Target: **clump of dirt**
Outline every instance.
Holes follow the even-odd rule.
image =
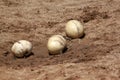
[[[82,18],[84,23],[86,23],[97,18],[100,19],[108,19],[110,17],[107,12],[99,12],[98,8],[99,9],[100,8],[95,7],[91,8],[92,7],[85,7],[83,10],[83,15],[80,17]]]

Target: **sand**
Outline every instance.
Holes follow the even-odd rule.
[[[0,79],[3,80],[119,80],[120,78],[120,35],[120,1],[118,0],[1,0],[0,3]],[[73,19],[81,21],[84,25],[85,31],[85,35],[83,38],[67,40],[67,49],[64,54],[54,55],[49,55],[46,47],[48,38],[56,34],[60,34],[66,37],[64,30],[66,22]],[[11,47],[13,43],[22,39],[31,41],[33,45],[33,55],[22,59],[18,59],[14,57],[11,51]]]

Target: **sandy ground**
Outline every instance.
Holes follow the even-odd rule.
[[[120,80],[120,24],[120,0],[0,0],[0,80]],[[52,56],[49,55],[46,46],[47,41],[49,37],[55,34],[60,34],[65,36],[64,29],[66,22],[73,19],[81,21],[84,25],[85,31],[85,37],[81,39],[73,39],[67,41],[68,50],[63,54]],[[12,54],[10,49],[14,42],[19,41],[17,40],[23,39],[31,41],[33,45],[33,53],[35,54],[23,59],[18,59],[14,58]]]

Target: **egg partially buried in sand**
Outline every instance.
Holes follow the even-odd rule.
[[[62,53],[63,51],[66,47],[66,40],[63,36],[59,35],[53,35],[53,36],[49,38],[47,45],[48,50],[50,54],[54,54],[53,55]]]
[[[31,54],[32,49],[32,45],[31,42],[30,42],[26,40],[19,40],[19,41],[14,43],[11,49],[11,50],[16,57],[23,57]]]
[[[82,24],[83,23],[78,22],[80,21],[74,20],[69,20],[71,21],[67,22],[65,29],[65,32],[68,37],[73,38],[79,38],[83,36],[84,34],[84,28]]]

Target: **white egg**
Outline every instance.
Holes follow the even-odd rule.
[[[11,49],[13,53],[16,57],[23,57],[28,55],[31,54],[32,49],[32,45],[31,42],[25,40],[21,40],[19,41],[14,43]]]
[[[66,47],[66,40],[63,36],[59,35],[53,35],[53,36],[49,38],[47,46],[48,50],[50,54],[58,54],[63,52],[63,51]]]
[[[80,21],[74,20],[69,20],[71,21],[67,22],[65,29],[65,32],[68,37],[73,38],[79,38],[83,36],[84,32],[84,28],[82,24],[83,23],[78,22]]]

